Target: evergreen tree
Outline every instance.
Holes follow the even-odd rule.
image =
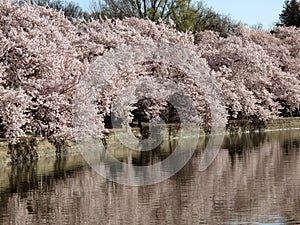
[[[294,26],[299,27],[300,25],[300,3],[296,0],[286,0],[282,11],[280,15],[280,24],[277,25],[290,26]]]

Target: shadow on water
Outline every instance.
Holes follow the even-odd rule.
[[[46,169],[45,174],[40,174],[39,170],[42,170],[38,167],[42,167],[41,162],[37,161],[37,160],[33,162],[16,165],[7,168],[8,172],[8,180],[7,178],[8,183],[7,187],[2,187],[6,189],[4,190],[0,189],[1,192],[5,192],[22,194],[28,191],[38,189],[41,187],[41,184],[46,185],[51,185],[51,182],[60,179],[65,179],[71,176],[74,172],[74,171],[82,169],[84,166],[84,164],[80,165],[69,165],[68,160],[71,161],[70,156],[64,155],[66,156],[62,156],[52,157],[49,159],[52,166]],[[83,159],[79,162],[84,163]],[[80,155],[76,157],[81,157]]]
[[[208,138],[200,137],[198,148],[190,162],[178,173],[164,182],[154,185],[139,187],[129,187],[110,182],[99,176],[89,167],[80,155],[65,155],[44,159],[30,163],[10,167],[0,168],[0,224],[153,224],[300,224],[300,131],[283,131],[281,132],[253,133],[226,136],[222,145],[222,149],[212,165],[205,172],[199,172],[199,163]],[[115,140],[107,149],[117,156],[119,160],[136,165],[149,165],[162,160],[169,156],[177,145],[176,131],[168,130],[167,137],[161,145],[152,151],[129,153]],[[112,171],[123,169],[111,167]]]
[[[0,168],[1,175],[0,192],[0,224],[2,224],[2,214],[8,213],[8,204],[12,197],[17,194],[21,199],[26,199],[31,192],[37,191],[46,193],[47,192],[52,192],[55,185],[56,181],[66,179],[70,177],[77,171],[81,170],[87,166],[81,156],[77,156],[59,155],[61,156],[51,157],[47,159],[37,160],[21,164]],[[28,209],[28,213],[31,213],[30,206]],[[74,160],[74,163],[71,161]]]
[[[234,164],[236,156],[237,155],[242,158],[246,151],[252,151],[258,148],[259,148],[260,145],[266,141],[267,134],[263,132],[254,132],[256,133],[251,133],[231,134],[225,136],[224,139],[222,147],[224,149],[228,149],[228,152],[231,158],[232,165],[233,164]]]

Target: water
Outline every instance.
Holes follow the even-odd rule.
[[[261,134],[250,134],[227,136],[224,141],[222,149],[213,164],[204,172],[199,171],[199,163],[202,155],[204,139],[200,140],[199,148],[190,161],[180,172],[164,182],[154,185],[139,187],[132,187],[120,185],[106,180],[98,175],[87,165],[80,155],[68,155],[43,159],[34,163],[10,167],[0,168],[0,224],[147,224],[272,224],[300,224],[300,131],[278,131]],[[176,141],[172,139],[168,145],[164,145],[162,149],[143,155],[135,154],[131,155],[132,160],[141,163],[149,163],[166,157],[166,152],[170,152]],[[117,151],[119,145],[115,144],[111,150]],[[119,157],[127,158],[120,153]]]

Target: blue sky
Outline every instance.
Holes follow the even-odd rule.
[[[268,28],[278,21],[280,13],[284,4],[284,0],[205,0],[206,5],[212,7],[216,11],[229,16],[233,19],[247,24],[251,26],[259,23],[263,24],[264,28]]]
[[[228,15],[233,19],[244,23],[250,26],[260,23],[263,24],[264,28],[267,29],[271,27],[271,26],[278,21],[278,16],[282,9],[283,3],[284,5],[284,0],[203,0],[202,2],[207,6],[212,8],[216,11],[223,14]],[[78,2],[80,6],[84,8],[85,10],[89,10],[90,2],[92,0],[72,0]]]

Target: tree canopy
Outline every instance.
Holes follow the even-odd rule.
[[[217,13],[212,9],[204,5],[201,0],[197,1],[187,0],[139,0],[135,1],[129,0],[94,0],[91,4],[91,11],[90,13],[83,10],[77,3],[60,0],[21,0],[18,2],[22,4],[25,2],[53,9],[57,11],[62,11],[68,19],[83,18],[87,20],[94,19],[99,19],[101,20],[106,18],[113,19],[121,19],[133,17],[150,20],[158,23],[162,21],[171,25],[176,29],[184,32],[189,31],[195,33],[206,30],[210,30],[218,32],[222,36],[226,36],[233,33],[235,28],[240,24],[230,19],[230,17]]]
[[[91,16],[96,17],[100,16],[110,18],[117,18],[122,19],[128,17],[136,17],[142,19],[148,19],[152,21],[157,22],[161,20],[170,24],[174,25],[175,28],[180,31],[190,31],[195,33],[199,31],[208,30],[218,31],[222,36],[226,36],[228,33],[232,33],[237,24],[228,17],[217,13],[210,8],[206,7],[201,1],[183,0],[139,0],[135,1],[129,0],[95,0],[92,5],[93,10]]]

